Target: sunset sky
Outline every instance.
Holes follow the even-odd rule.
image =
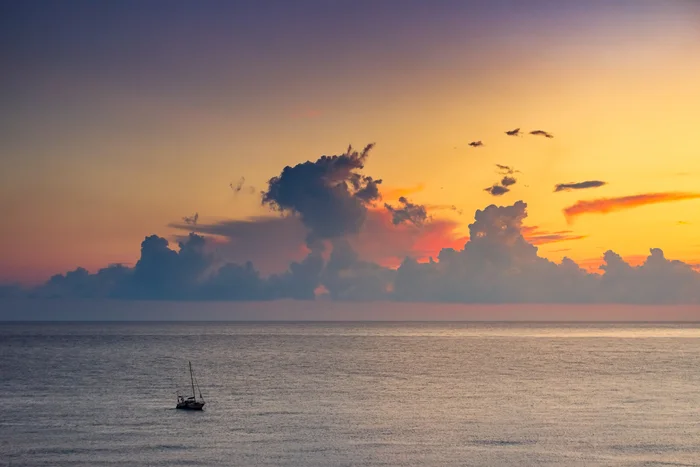
[[[261,226],[252,239],[269,242],[236,248],[221,234],[216,239],[226,257],[237,262],[250,260],[264,272],[276,272],[306,254],[303,229],[291,221],[260,219],[278,215],[262,204],[260,193],[284,167],[376,143],[361,173],[381,180],[382,201],[371,207],[367,230],[352,244],[363,258],[394,268],[409,254],[423,261],[446,247],[462,248],[477,209],[526,201],[525,236],[538,246],[540,255],[558,263],[566,255],[585,268],[596,268],[606,250],[613,250],[634,264],[644,261],[652,247],[692,265],[700,260],[700,1],[339,1],[81,1],[45,2],[20,0],[3,2],[0,11],[0,101],[0,283],[37,284],[80,265],[93,272],[112,263],[135,264],[143,238],[154,233],[173,241],[191,228],[181,218],[195,214],[205,236],[238,224],[278,223],[271,230]],[[432,219],[419,229],[403,223],[392,230],[385,202],[398,207],[400,196],[425,207]],[[502,178],[496,163],[519,170],[509,192],[495,197],[484,190]],[[556,184],[602,181],[599,187],[555,191]],[[238,194],[232,188],[242,177],[246,179]],[[554,138],[528,133],[543,129]],[[504,134],[521,127],[522,137]]]

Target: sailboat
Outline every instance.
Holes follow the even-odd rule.
[[[176,409],[191,410],[203,410],[205,403],[202,396],[201,391],[199,387],[193,374],[192,366],[191,362],[188,361],[191,380],[192,396],[186,398],[183,396],[178,394],[177,398],[177,402]],[[199,393],[199,401],[196,397],[195,388],[195,384]]]

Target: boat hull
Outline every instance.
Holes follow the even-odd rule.
[[[176,405],[176,409],[187,410],[192,410],[199,411],[203,410],[203,408],[205,404],[204,402],[185,402],[183,403],[179,403]]]

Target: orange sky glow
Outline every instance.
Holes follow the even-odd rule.
[[[434,16],[416,12],[377,11],[367,25],[357,18],[357,43],[319,41],[300,13],[288,23],[296,35],[260,40],[254,27],[239,33],[256,40],[234,40],[213,26],[211,37],[177,37],[178,18],[166,18],[159,36],[137,28],[134,35],[147,34],[141,46],[158,58],[115,55],[102,63],[99,46],[108,51],[109,38],[101,38],[93,54],[68,47],[78,36],[54,46],[86,55],[58,63],[51,58],[50,40],[39,44],[50,51],[42,55],[31,37],[18,35],[17,55],[32,65],[3,78],[14,93],[3,107],[0,158],[0,282],[38,283],[55,274],[82,266],[94,271],[111,263],[135,264],[144,235],[157,234],[173,240],[184,231],[171,225],[198,211],[202,224],[277,215],[261,204],[259,193],[286,166],[376,142],[363,172],[382,181],[383,202],[375,207],[374,222],[352,240],[361,256],[395,268],[408,253],[424,261],[444,248],[463,248],[476,210],[491,204],[509,205],[520,199],[529,204],[524,235],[546,258],[558,262],[566,255],[590,271],[596,270],[605,251],[613,250],[635,265],[654,247],[662,248],[668,258],[700,263],[700,142],[696,131],[700,126],[700,8],[693,2],[641,2],[639,8],[617,9],[600,2],[583,12],[571,6],[535,15],[519,9],[514,13],[435,9]],[[382,203],[396,203],[401,196],[426,207],[431,218],[421,230],[409,225],[393,226]],[[514,168],[517,181],[503,196],[493,196],[483,190],[502,179],[497,163]],[[553,192],[557,183],[604,180],[602,187]],[[274,271],[282,266],[262,253],[253,260]],[[229,186],[242,176],[249,188],[235,194]],[[463,19],[483,16],[486,26],[464,26]],[[304,256],[302,244],[289,250],[290,259]],[[545,129],[553,138],[527,134],[536,129]],[[523,136],[507,136],[504,131],[522,127]],[[181,55],[156,54],[160,49],[180,50]],[[480,140],[484,146],[470,147],[467,143]]]

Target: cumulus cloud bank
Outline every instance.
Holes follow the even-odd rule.
[[[284,272],[263,276],[251,262],[220,264],[206,248],[204,237],[193,233],[179,243],[178,250],[171,249],[165,239],[155,236],[146,237],[141,246],[141,257],[134,267],[111,266],[92,274],[81,268],[53,278],[31,292],[31,296],[66,297],[105,297],[129,299],[226,300],[314,299],[321,291],[334,300],[381,300],[478,303],[690,303],[700,303],[700,275],[687,263],[666,259],[661,249],[653,248],[642,265],[632,266],[611,250],[605,253],[600,275],[589,273],[567,257],[557,264],[538,255],[536,228],[522,225],[527,216],[526,203],[519,201],[509,206],[491,205],[475,212],[475,221],[469,225],[469,239],[462,248],[445,248],[427,262],[421,263],[412,257],[406,257],[398,268],[385,267],[371,261],[363,261],[345,236],[331,239],[332,250],[328,259],[310,254],[300,261],[293,261]],[[542,242],[575,239],[569,231],[550,233],[558,238],[542,238]]]
[[[266,190],[261,194],[263,204],[284,215],[276,218],[267,217],[210,224],[200,223],[198,214],[173,227],[198,230],[180,238],[175,249],[163,238],[152,234],[142,241],[139,259],[134,266],[112,265],[92,274],[83,268],[54,276],[44,284],[24,293],[13,287],[0,287],[0,296],[69,297],[156,300],[239,300],[314,299],[322,295],[335,300],[381,300],[472,303],[700,303],[700,276],[690,264],[666,259],[661,249],[653,248],[641,265],[633,266],[611,251],[605,252],[600,274],[591,274],[567,257],[557,264],[538,255],[538,244],[584,238],[570,231],[542,232],[535,226],[526,226],[527,206],[522,200],[506,206],[491,205],[476,212],[467,239],[455,240],[454,223],[441,219],[429,220],[427,208],[400,197],[398,206],[386,203],[383,210],[376,202],[381,198],[380,181],[361,172],[373,145],[367,145],[361,152],[350,148],[342,155],[326,156],[285,168],[279,175],[270,179]],[[573,216],[588,212],[603,212],[641,204],[700,197],[692,193],[661,193],[579,202],[567,214]],[[256,251],[282,257],[272,272],[264,273],[250,259]],[[503,178],[498,186],[507,191],[514,168],[499,165]],[[392,266],[379,261],[389,256],[399,260]],[[426,262],[418,259],[434,252]],[[436,250],[435,242],[446,247]],[[225,245],[229,254],[220,254]]]

